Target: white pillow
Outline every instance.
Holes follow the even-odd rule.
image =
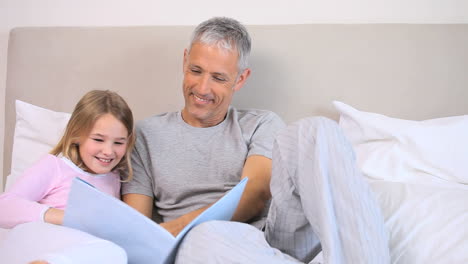
[[[404,264],[425,263],[468,263],[468,230],[465,226],[468,220],[468,168],[468,116],[451,117],[422,121],[412,121],[393,118],[378,114],[359,111],[341,102],[333,102],[340,114],[340,126],[355,150],[358,166],[369,181],[381,208],[390,237],[389,245],[392,263]]]
[[[11,174],[7,177],[6,189],[29,167],[41,157],[49,152],[58,142],[62,136],[71,114],[53,111],[30,104],[22,101],[16,100],[16,121],[13,144],[11,168]]]
[[[371,179],[399,182],[427,183],[433,183],[439,186],[443,184],[468,184],[468,115],[442,118],[420,121],[414,121],[392,118],[379,114],[359,111],[343,103],[334,101],[334,105],[340,114],[339,123],[345,134],[353,146],[356,153],[358,165],[365,176]]]

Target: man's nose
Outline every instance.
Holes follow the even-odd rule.
[[[202,95],[205,95],[210,93],[210,84],[209,86],[210,77],[207,75],[203,75],[199,80],[198,86],[197,88],[197,92]]]

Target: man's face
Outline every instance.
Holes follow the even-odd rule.
[[[236,52],[222,49],[214,45],[208,45],[200,43],[194,43],[189,54],[186,49],[184,56],[184,73],[183,90],[185,101],[185,106],[182,112],[182,116],[185,122],[196,127],[208,127],[216,125],[223,121],[233,97],[234,92],[238,91],[245,82],[250,73],[249,69],[245,70],[238,76],[238,56]]]

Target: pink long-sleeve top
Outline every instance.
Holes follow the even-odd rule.
[[[45,212],[51,207],[65,210],[72,181],[77,176],[93,185],[98,189],[115,197],[120,199],[120,179],[118,174],[114,172],[106,174],[91,174],[84,171],[78,167],[72,162],[65,158],[61,158],[48,154],[36,163],[30,168],[4,193],[0,195],[0,228],[11,228],[22,223],[38,221],[43,221]]]

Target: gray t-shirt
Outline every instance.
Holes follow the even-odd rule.
[[[183,121],[180,111],[156,115],[139,122],[136,129],[137,140],[132,156],[132,164],[134,172],[134,177],[132,181],[122,184],[122,194],[136,193],[154,197],[156,214],[164,221],[168,221],[214,202],[235,186],[240,180],[244,163],[247,157],[253,155],[260,155],[271,159],[274,137],[278,130],[285,126],[284,122],[273,112],[261,110],[240,110],[230,107],[226,119],[218,125],[206,128],[192,127]]]

